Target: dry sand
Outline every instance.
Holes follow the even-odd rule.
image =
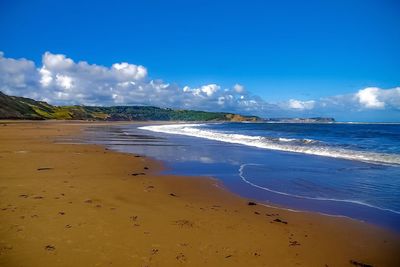
[[[298,213],[255,205],[248,205],[248,200],[240,198],[222,189],[214,179],[167,176],[157,174],[163,168],[161,163],[143,157],[113,152],[99,146],[85,145],[57,144],[55,138],[65,135],[78,134],[88,123],[42,122],[2,122],[0,126],[0,266],[238,266],[360,266],[355,262],[378,266],[400,266],[400,235],[367,224],[347,219],[330,217],[308,213]]]

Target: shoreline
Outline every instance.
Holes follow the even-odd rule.
[[[344,197],[306,197],[312,192],[285,193],[285,190],[273,189],[275,185],[279,189],[279,183],[264,185],[262,180],[256,180],[263,174],[251,173],[252,165],[265,167],[270,176],[285,179],[291,176],[294,172],[277,170],[286,170],[285,162],[292,161],[288,169],[295,169],[299,168],[310,171],[321,164],[332,171],[316,174],[304,172],[298,174],[308,181],[318,183],[326,178],[336,180],[332,173],[338,171],[337,175],[341,176],[340,171],[346,169],[379,169],[383,164],[353,160],[345,160],[329,157],[282,151],[273,149],[265,149],[263,153],[246,154],[246,159],[237,155],[248,153],[248,149],[258,151],[250,145],[235,144],[200,136],[189,136],[182,129],[182,133],[163,131],[162,127],[172,128],[176,127],[180,128],[180,124],[161,125],[157,123],[147,123],[144,128],[141,124],[111,127],[90,128],[87,135],[79,140],[84,143],[99,144],[116,151],[133,154],[138,153],[154,159],[160,160],[171,167],[166,173],[178,175],[198,176],[214,176],[231,192],[241,197],[253,199],[277,207],[302,211],[307,211],[337,217],[345,217],[399,232],[399,226],[400,214],[395,210],[381,205],[371,204],[367,201],[357,201]],[[365,176],[368,181],[368,172],[351,174],[341,177],[342,181]],[[230,153],[229,149],[235,149],[235,155],[228,154],[224,157],[218,157],[219,154]],[[274,173],[268,172],[268,166],[277,166]],[[250,166],[250,172],[242,171],[246,166]],[[154,138],[154,142],[142,137],[143,136]],[[258,160],[265,156],[268,160],[264,161]],[[338,190],[346,190],[345,183],[342,188]],[[208,127],[199,127],[207,131]],[[164,145],[173,146],[164,149]],[[369,200],[373,200],[374,196],[369,196]],[[325,182],[320,182],[322,189]],[[375,178],[379,178],[375,172]],[[392,176],[396,177],[393,172]]]
[[[0,162],[2,166],[0,173],[1,224],[0,229],[0,263],[5,266],[72,266],[108,266],[111,261],[113,266],[220,266],[291,266],[296,265],[315,266],[356,266],[354,262],[378,266],[400,266],[400,258],[396,253],[400,247],[400,234],[352,219],[326,216],[305,211],[293,212],[277,207],[265,207],[261,205],[250,205],[249,201],[230,192],[213,179],[197,178],[161,174],[162,163],[142,156],[126,154],[108,150],[98,145],[53,143],[57,137],[78,134],[84,127],[108,123],[88,122],[20,122],[0,122]]]

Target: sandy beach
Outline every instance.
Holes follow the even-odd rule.
[[[296,212],[261,205],[234,195],[226,190],[214,179],[159,175],[163,163],[137,155],[117,153],[100,146],[77,144],[60,144],[56,138],[80,134],[83,128],[96,123],[40,121],[36,122],[19,122],[5,121],[0,123],[0,266],[323,266],[400,266],[400,235],[378,227],[346,218],[330,217],[312,213]]]

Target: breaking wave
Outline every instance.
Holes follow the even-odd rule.
[[[337,147],[329,146],[317,140],[307,139],[278,138],[259,136],[254,136],[222,132],[215,131],[201,128],[205,124],[173,124],[171,125],[155,125],[139,127],[139,129],[157,132],[203,138],[218,141],[237,144],[266,149],[283,151],[307,154],[328,157],[382,164],[393,164],[400,165],[400,156],[395,154],[389,154],[363,151],[353,150]]]

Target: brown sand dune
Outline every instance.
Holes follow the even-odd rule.
[[[39,122],[0,122],[0,266],[210,266],[364,266],[400,266],[400,235],[367,224],[347,219],[330,217],[308,213],[295,213],[276,208],[268,208],[238,197],[223,190],[214,179],[163,176],[156,174],[163,167],[160,163],[143,157],[112,152],[99,146],[87,145],[56,144],[55,138],[65,135],[79,134],[80,129],[91,123]]]

